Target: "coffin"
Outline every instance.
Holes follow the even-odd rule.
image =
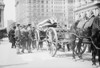
[[[57,27],[57,23],[50,21],[52,20],[46,19],[48,20],[44,20],[44,21],[39,23],[37,26],[39,28],[52,27]]]

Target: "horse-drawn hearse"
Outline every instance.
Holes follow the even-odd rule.
[[[54,57],[59,50],[60,52],[60,49],[64,50],[65,49],[65,44],[64,46],[65,42],[67,46],[68,45],[70,45],[70,47],[71,47],[71,48],[75,46],[76,44],[73,46],[71,46],[70,44],[72,43],[72,38],[70,38],[70,37],[72,33],[72,31],[67,29],[68,28],[62,28],[58,27],[57,22],[53,21],[55,20],[51,21],[49,18],[48,20],[46,20],[38,24],[37,27],[39,29],[35,30],[37,31],[37,41],[38,45],[37,43],[38,47],[39,50],[39,42],[42,41],[47,41],[48,42],[48,46],[50,51],[51,56],[53,56]],[[84,46],[80,47],[81,49],[81,53],[85,53],[84,52],[86,48],[85,44]],[[78,47],[77,47],[73,49],[72,50],[78,53],[77,50]]]
[[[98,56],[98,61],[100,66],[100,15],[97,16],[91,15],[91,17],[87,19],[85,18],[84,18],[80,20],[75,23],[74,22],[74,26],[72,26],[71,32],[72,30],[71,35],[75,37],[74,39],[77,39],[78,37],[78,43],[76,45],[78,47],[77,51],[74,50],[75,48],[73,50],[73,55],[75,59],[75,53],[74,52],[76,52],[76,55],[78,50],[78,54],[79,58],[82,58],[82,54],[83,54],[85,50],[86,46],[85,47],[84,44],[90,44],[91,45],[92,59],[93,65],[96,65],[96,56]],[[81,47],[83,47],[84,46],[84,50],[82,51],[81,52]],[[77,40],[72,41],[72,44],[73,42],[75,46],[75,42]]]
[[[40,50],[38,49],[42,48],[43,41],[47,41],[48,43],[48,30],[54,28],[52,29],[56,28],[57,25],[58,24],[53,22],[53,24],[50,19],[47,19],[45,20],[44,21],[39,23],[36,27],[36,41],[37,49]]]
[[[37,31],[38,42],[40,41],[44,41],[44,40],[48,42],[48,44],[51,56],[53,56],[54,57],[59,50],[63,48],[64,48],[65,44],[64,46],[64,43],[70,44],[72,51],[72,55],[74,59],[76,54],[79,58],[82,58],[82,54],[86,51],[87,44],[90,44],[91,45],[92,55],[92,61],[94,65],[96,61],[95,58],[97,54],[99,57],[99,64],[100,62],[100,45],[99,47],[100,41],[100,16],[97,16],[91,15],[91,17],[87,19],[82,19],[77,21],[73,24],[72,25],[69,31],[67,28],[59,28],[57,24],[57,22],[49,20],[49,19],[39,24],[38,24],[37,28],[39,28],[35,31]]]

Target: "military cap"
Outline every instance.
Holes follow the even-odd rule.
[[[14,29],[16,29],[16,26],[13,26]]]
[[[20,24],[17,24],[17,26],[20,26]]]
[[[28,26],[31,26],[31,24],[28,24]]]

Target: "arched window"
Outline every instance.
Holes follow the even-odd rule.
[[[96,17],[99,13],[99,9],[97,7],[95,10],[95,15]]]
[[[75,14],[75,21],[77,21],[79,16],[78,14]]]

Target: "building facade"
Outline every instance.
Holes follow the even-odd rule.
[[[4,5],[5,7],[3,0],[0,0],[0,28],[4,27]]]
[[[72,23],[74,23],[74,0],[68,0],[68,7],[67,5],[68,9],[67,11],[68,15],[67,13],[68,20],[68,23],[67,24],[68,28],[70,28]]]
[[[81,19],[85,16],[90,17],[92,12],[96,17],[100,12],[100,0],[74,0],[75,8],[74,10],[75,14],[75,18],[74,18],[76,22],[78,19]]]
[[[67,11],[69,10],[70,11],[73,9],[68,9],[69,6],[72,7],[70,6],[72,5],[68,5],[68,0],[16,0],[16,6],[15,4],[16,8],[16,21],[20,23],[33,23],[31,24],[35,25],[44,20],[50,18],[56,19],[57,21],[58,22],[62,24],[66,24],[66,26],[69,21],[68,17],[68,13],[71,14]],[[71,2],[70,4],[72,4]]]
[[[16,4],[15,3],[16,11],[16,19],[17,23],[23,24],[27,24],[29,21],[28,22],[29,18],[28,19],[29,16],[27,12],[28,12],[28,7],[27,0],[15,0]]]
[[[12,20],[8,20],[7,23],[7,34],[9,31],[10,30],[15,26],[16,26],[16,22]]]

